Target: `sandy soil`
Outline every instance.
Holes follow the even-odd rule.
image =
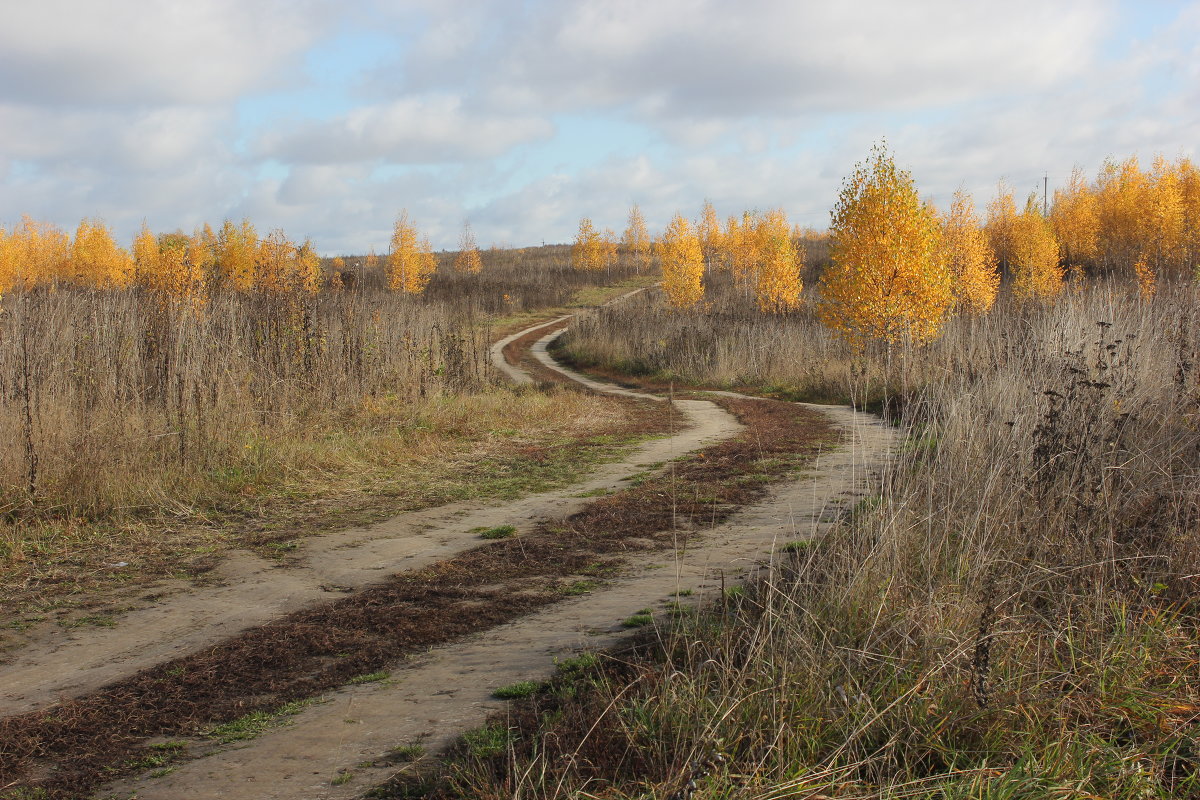
[[[634,569],[592,593],[565,601],[482,634],[439,647],[396,668],[390,681],[341,689],[261,737],[179,765],[171,774],[111,785],[101,796],[170,800],[177,798],[352,798],[389,777],[397,768],[387,754],[395,747],[418,743],[433,752],[504,705],[490,696],[493,689],[521,680],[547,677],[557,657],[614,644],[626,633],[620,622],[643,607],[660,607],[677,589],[692,589],[688,602],[701,602],[721,585],[769,564],[772,554],[786,542],[818,536],[857,497],[878,491],[879,471],[894,444],[895,433],[872,417],[844,407],[818,407],[844,431],[843,445],[820,456],[803,478],[777,487],[768,498],[692,540],[691,550],[648,555]],[[132,669],[134,664],[161,660],[164,647],[188,648],[279,613],[284,607],[319,600],[330,585],[354,588],[370,581],[372,575],[427,563],[479,543],[466,529],[481,524],[525,524],[542,516],[568,514],[577,503],[569,494],[618,485],[621,476],[731,433],[737,426],[716,404],[701,400],[680,400],[695,428],[677,437],[651,443],[625,462],[608,466],[586,485],[496,508],[443,508],[404,517],[338,541],[332,538],[299,569],[275,570],[269,565],[249,565],[223,588],[179,598],[175,612],[146,608],[144,624],[160,626],[154,633],[122,630],[142,626],[123,623],[114,631],[89,632],[54,649],[37,649],[0,671],[4,702],[32,706]],[[641,394],[592,380],[556,364],[546,350],[553,333],[535,344],[533,354],[542,364],[597,391],[637,396]],[[503,341],[492,352],[498,368],[521,372],[503,361]],[[9,676],[19,677],[24,687],[13,694]],[[77,658],[81,666],[61,664]]]
[[[561,490],[533,495],[506,504],[460,503],[404,514],[379,524],[306,539],[299,558],[281,562],[243,551],[231,554],[213,573],[214,585],[197,588],[183,582],[168,584],[119,619],[115,627],[72,628],[45,626],[33,642],[0,658],[0,714],[14,714],[47,706],[61,698],[82,695],[127,674],[192,651],[306,605],[323,602],[375,582],[392,573],[415,569],[447,558],[482,543],[472,528],[512,524],[520,530],[581,509],[588,501],[578,496],[618,489],[629,476],[735,434],[741,427],[731,415],[709,403],[680,403],[689,426],[677,434],[640,445],[620,461],[600,466],[586,481]]]

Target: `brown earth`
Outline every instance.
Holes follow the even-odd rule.
[[[569,652],[589,638],[595,646],[615,641],[624,617],[682,587],[701,591],[757,565],[778,544],[817,533],[827,512],[861,489],[890,440],[888,430],[847,409],[822,409],[734,397],[720,400],[746,425],[734,438],[714,443],[737,430],[724,410],[708,401],[682,400],[677,403],[698,429],[647,446],[642,452],[587,484],[580,493],[609,492],[640,465],[640,484],[582,505],[559,493],[528,504],[517,537],[482,546],[468,528],[513,523],[517,508],[480,509],[436,519],[400,522],[384,536],[364,535],[344,548],[332,544],[297,570],[252,570],[209,597],[209,610],[163,651],[162,627],[148,634],[124,621],[110,635],[129,628],[132,639],[93,659],[94,676],[72,685],[75,657],[85,658],[97,648],[87,638],[47,650],[20,669],[0,668],[0,684],[7,692],[14,676],[25,675],[24,712],[0,720],[0,797],[17,797],[17,787],[43,789],[48,797],[83,797],[106,779],[143,772],[174,754],[214,750],[212,743],[194,735],[207,726],[326,693],[327,702],[303,710],[290,725],[147,778],[111,785],[105,792],[150,797],[351,797],[394,771],[388,749],[421,740],[435,750],[498,705],[488,694],[502,684],[546,673],[553,653]],[[800,458],[816,457],[814,478],[775,485],[793,473]],[[543,324],[533,353],[547,369],[579,381],[548,358]],[[354,677],[394,669],[393,680],[346,687]],[[165,750],[147,747],[165,736],[190,744]],[[702,446],[706,448],[655,472],[656,464]],[[319,602],[320,593],[347,591],[354,593],[333,602]],[[840,428],[844,446],[827,453],[835,425]],[[42,690],[58,667],[58,692]]]

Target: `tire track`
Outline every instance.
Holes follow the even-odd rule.
[[[434,753],[505,705],[491,696],[493,689],[522,680],[543,678],[556,658],[616,644],[626,633],[620,621],[641,608],[666,601],[682,588],[694,592],[686,601],[698,603],[712,597],[727,580],[747,575],[769,563],[775,549],[792,540],[818,537],[846,505],[875,490],[897,435],[875,418],[846,407],[809,406],[827,416],[842,429],[842,446],[821,454],[800,479],[777,486],[765,500],[742,510],[727,522],[708,529],[690,547],[640,556],[638,565],[596,592],[562,601],[514,621],[428,651],[398,671],[388,682],[342,688],[329,694],[325,703],[304,710],[290,725],[266,733],[247,744],[180,765],[176,771],[160,778],[125,781],[109,787],[108,793],[124,797],[133,792],[141,800],[307,798],[346,800],[385,780],[395,768],[387,755],[393,748],[419,743]],[[593,390],[627,397],[643,394],[585,377],[555,362],[546,349],[558,332],[542,337],[533,347],[533,356],[546,367]],[[686,413],[718,417],[725,412],[709,400],[675,400]],[[505,344],[562,319],[523,330],[493,347],[493,357],[502,360]]]

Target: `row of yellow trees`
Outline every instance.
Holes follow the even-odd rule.
[[[0,294],[16,289],[32,289],[40,286],[71,285],[100,289],[123,289],[139,285],[179,299],[203,299],[218,285],[239,291],[318,291],[323,279],[319,258],[310,240],[296,245],[279,229],[260,239],[249,220],[238,224],[227,220],[216,233],[208,224],[189,235],[181,233],[155,234],[144,225],[129,251],[117,244],[106,224],[93,219],[80,222],[73,237],[56,226],[26,218],[11,230],[0,227]]]
[[[1140,171],[1136,158],[1106,162],[1092,184],[1076,169],[1067,188],[1056,191],[1048,215],[1032,193],[1019,213],[1011,189],[1001,182],[996,198],[989,204],[986,223],[981,227],[969,195],[957,192],[948,213],[942,217],[931,204],[920,201],[910,174],[898,169],[882,144],[844,182],[830,226],[832,266],[821,277],[817,313],[828,326],[856,344],[871,340],[925,342],[937,336],[948,314],[956,309],[984,314],[995,301],[1002,274],[1007,275],[1012,296],[1018,302],[1047,302],[1062,293],[1068,273],[1077,281],[1090,272],[1124,272],[1135,278],[1143,295],[1152,295],[1161,276],[1197,275],[1200,268],[1200,172],[1185,158],[1171,164],[1159,156],[1149,173]]]
[[[216,290],[316,293],[326,283],[319,256],[310,240],[297,244],[278,229],[261,238],[249,219],[238,223],[226,220],[217,232],[207,224],[190,235],[180,232],[156,234],[144,225],[128,250],[117,244],[108,226],[97,220],[81,220],[73,237],[59,227],[26,217],[10,230],[0,226],[0,294],[45,286],[68,285],[99,289],[124,289],[137,285],[177,299],[203,300]],[[421,236],[404,211],[396,221],[385,265],[391,289],[411,293],[421,293],[438,266],[429,241]],[[468,224],[464,229],[461,247],[453,265],[458,271],[479,272],[483,262]],[[334,259],[333,288],[339,286],[343,259]],[[375,266],[377,259],[371,255],[368,266]]]
[[[664,290],[669,304],[676,308],[692,308],[702,304],[704,297],[703,277],[707,269],[722,269],[731,272],[740,285],[752,288],[761,309],[769,311],[782,311],[797,307],[800,301],[802,256],[793,239],[794,233],[781,209],[760,214],[746,211],[741,217],[731,217],[723,229],[711,203],[706,203],[700,219],[694,225],[677,213],[659,239],[652,241],[639,207],[635,204],[630,211],[627,227],[620,241],[640,266],[649,265],[652,252],[661,264]],[[615,234],[610,230],[598,232],[590,219],[585,217],[581,221],[572,252],[572,263],[577,269],[602,270],[615,263],[619,247]]]
[[[1182,158],[1172,163],[1158,155],[1147,172],[1142,170],[1135,156],[1120,162],[1110,159],[1102,165],[1094,181],[1089,183],[1080,168],[1074,171],[1067,187],[1055,192],[1049,219],[1060,246],[1061,260],[1069,267],[1083,267],[1109,271],[1126,271],[1141,262],[1156,275],[1181,275],[1191,273],[1200,262],[1200,169],[1188,159]],[[1012,214],[1010,201],[1000,214]],[[1002,188],[1001,196],[1012,193]]]
[[[945,213],[920,197],[910,174],[898,168],[883,144],[845,180],[832,215],[830,231],[831,265],[821,274],[816,313],[829,328],[858,345],[873,340],[926,342],[938,335],[949,313],[985,314],[995,302],[1005,274],[1014,300],[1021,303],[1050,301],[1062,292],[1068,272],[1078,280],[1088,272],[1127,271],[1136,276],[1143,294],[1152,294],[1161,274],[1191,274],[1200,268],[1200,174],[1186,158],[1171,164],[1159,157],[1150,172],[1140,172],[1136,158],[1106,162],[1090,185],[1077,169],[1067,188],[1056,192],[1048,215],[1033,194],[1019,212],[1011,189],[1002,183],[982,223],[969,194],[957,191]],[[706,202],[695,224],[677,214],[653,247],[661,263],[666,301],[673,308],[688,309],[703,306],[705,272],[725,270],[754,293],[760,310],[779,313],[799,307],[804,249],[797,246],[803,232],[790,228],[783,211],[747,212],[721,222],[712,204]],[[584,219],[575,245],[574,262],[579,268],[601,268],[615,257],[616,245],[613,235],[596,234],[590,220]],[[622,244],[641,243],[639,258],[651,251],[640,210],[634,206]]]

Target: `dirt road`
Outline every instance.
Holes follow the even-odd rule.
[[[721,583],[761,567],[784,542],[817,536],[839,507],[868,491],[892,443],[893,433],[873,418],[845,408],[820,407],[843,430],[843,445],[819,456],[804,478],[780,485],[766,498],[697,536],[693,526],[678,533],[690,546],[639,554],[636,565],[584,595],[565,598],[507,622],[432,648],[393,668],[390,679],[341,688],[255,739],[214,748],[210,741],[192,740],[188,751],[208,755],[105,787],[100,797],[177,798],[351,798],[388,777],[396,769],[389,752],[416,743],[433,752],[504,705],[490,696],[500,686],[548,675],[556,657],[611,645],[627,632],[620,622],[641,609],[658,607],[679,590],[692,590],[688,602],[701,602]],[[521,530],[571,514],[589,503],[585,496],[608,492],[681,456],[735,435],[742,428],[728,412],[706,399],[680,399],[675,402],[690,424],[686,431],[642,445],[622,461],[601,467],[584,484],[499,505],[457,504],[404,515],[381,524],[316,538],[306,543],[306,559],[286,567],[246,553],[224,563],[217,587],[178,590],[124,616],[115,628],[58,631],[0,663],[0,712],[4,716],[57,707],[70,698],[92,694],[111,682],[186,654],[215,648],[230,637],[300,609],[320,606],[343,592],[351,597],[389,575],[439,564],[481,544],[473,528],[511,524]],[[532,344],[532,355],[542,366],[595,391],[663,400],[587,378],[557,364],[547,351],[554,332]],[[504,360],[504,345],[530,335],[531,328],[496,344],[492,360],[515,380],[530,380],[528,373]]]
[[[626,633],[620,622],[643,607],[660,607],[680,589],[693,590],[688,601],[701,602],[722,583],[760,568],[784,542],[817,536],[843,506],[868,491],[893,441],[893,432],[872,417],[839,407],[820,407],[844,429],[844,445],[821,456],[804,478],[778,487],[769,498],[705,533],[702,547],[647,557],[634,570],[600,590],[569,600],[475,636],[435,648],[394,672],[391,680],[333,691],[324,703],[306,709],[289,723],[242,745],[184,764],[167,776],[126,782],[109,788],[116,797],[134,791],[140,800],[168,800],[174,798],[354,798],[395,771],[387,756],[394,748],[417,744],[433,752],[505,705],[491,696],[493,689],[523,680],[546,677],[557,658],[614,644]],[[689,441],[675,440],[668,446],[678,453],[693,443],[730,431],[730,422],[715,404],[701,400],[677,401],[697,426]],[[597,391],[637,395],[642,394],[591,380],[557,364],[546,350],[553,333],[534,344],[533,354],[542,364]],[[652,459],[643,452],[639,464]],[[493,351],[502,359],[502,346]]]

